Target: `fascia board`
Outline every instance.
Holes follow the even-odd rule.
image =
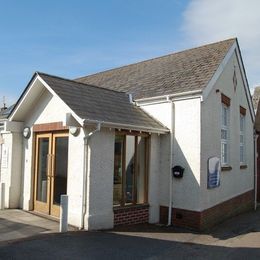
[[[101,122],[97,120],[93,120],[85,119],[84,121],[84,125],[91,125],[99,123],[101,123],[101,127],[114,128],[125,129],[135,131],[139,131],[152,133],[165,134],[169,133],[170,130],[169,129],[157,128],[153,128],[142,126],[138,126],[134,125],[124,124],[109,122]]]
[[[37,76],[35,77],[36,74],[34,74],[31,80],[25,90],[22,94],[18,101],[17,102],[17,103],[11,113],[9,117],[7,118],[11,121],[12,121],[17,112],[20,108],[25,99],[27,98],[28,94],[33,87],[35,82],[36,82],[37,78]]]
[[[248,82],[245,71],[245,67],[244,66],[240,49],[238,44],[236,41],[236,55],[238,60],[239,68],[240,66],[240,71],[242,76],[243,84],[245,91],[248,103],[250,110],[251,118],[254,123],[255,120],[255,114],[253,106],[252,98],[250,92],[250,90]]]
[[[220,64],[218,68],[211,79],[208,83],[206,87],[203,91],[203,100],[205,100],[209,95],[213,88],[223,71],[224,71],[225,67],[231,58],[236,48],[236,43],[234,43],[229,50],[224,58]]]
[[[229,50],[225,57],[222,61],[217,70],[207,85],[203,92],[203,100],[205,100],[208,96],[211,91],[222,73],[224,71],[225,67],[231,58],[234,53],[235,53],[237,58],[240,69],[240,74],[241,72],[243,84],[250,111],[251,118],[254,123],[255,119],[255,116],[251,97],[248,82],[245,74],[245,70],[242,59],[239,47],[237,42],[236,40]]]

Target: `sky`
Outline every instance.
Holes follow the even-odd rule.
[[[240,46],[249,84],[251,89],[260,84],[260,29],[259,0],[127,0],[54,0],[35,1],[29,0],[0,0],[0,107],[3,105],[3,96],[7,105],[13,104],[19,97],[35,71],[39,71],[71,79],[127,64],[210,43],[230,38],[237,37]]]

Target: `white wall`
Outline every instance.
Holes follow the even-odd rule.
[[[114,165],[114,150],[115,134],[114,130],[102,129],[101,127],[101,131],[96,133],[90,137],[88,144],[88,151],[87,196],[87,214],[85,220],[85,227],[87,230],[104,229],[112,228],[114,219],[113,206],[113,187]]]
[[[21,133],[2,132],[2,136],[4,142],[2,146],[3,150],[7,151],[7,156],[2,157],[0,182],[5,184],[5,208],[15,208],[19,207],[20,194],[21,180],[21,174],[22,152],[22,138]]]
[[[155,223],[159,222],[159,210],[161,193],[162,191],[160,185],[162,176],[163,176],[162,172],[160,170],[160,138],[157,134],[152,134],[150,138],[150,155],[148,185],[148,202],[150,207],[149,208],[149,223]]]
[[[81,223],[82,201],[83,162],[84,154],[84,133],[81,128],[79,135],[75,137],[70,134],[69,136],[68,155],[68,160],[67,193],[69,197],[69,211],[68,218],[69,224],[80,227]],[[64,120],[66,113],[70,112],[67,106],[58,98],[53,96],[46,90],[37,101],[37,105],[30,109],[25,119],[24,125],[31,127],[31,131],[33,131],[32,126],[35,124],[40,124],[56,122],[60,122]],[[22,182],[21,203],[21,207],[26,210],[33,210],[33,204],[34,171],[33,164],[34,160],[33,151],[33,135],[28,140],[23,138],[23,147],[24,151],[23,156],[23,175]]]
[[[185,168],[183,178],[179,179],[173,178],[173,207],[192,210],[199,210],[200,178],[200,162],[201,148],[200,144],[201,140],[200,137],[201,135],[200,130],[201,116],[200,105],[201,99],[198,98],[184,100],[174,101],[174,121],[173,123],[174,127],[173,131],[174,133],[173,156],[173,165],[179,165]]]
[[[173,145],[172,166],[179,165],[185,168],[184,177],[181,179],[173,179],[173,207],[194,210],[199,210],[199,196],[200,192],[199,188],[200,178],[200,124],[201,120],[200,115],[200,106],[201,98],[194,98],[192,99],[173,101],[173,119],[171,112],[172,103],[168,102],[141,106],[144,110],[170,129],[173,127]],[[160,135],[160,156],[158,184],[159,184],[159,204],[161,205],[168,206],[169,200],[169,186],[170,156],[170,134]],[[155,165],[156,159],[151,168],[156,167]],[[152,151],[155,155],[157,153],[153,149],[152,147]],[[149,194],[153,192],[149,190]]]
[[[201,139],[202,143],[201,178],[201,210],[206,209],[245,192],[253,189],[254,180],[253,175],[254,167],[253,163],[254,159],[253,148],[253,124],[251,120],[250,113],[240,72],[236,56],[233,55],[208,97],[202,104],[202,122]],[[220,138],[221,128],[221,93],[227,96],[231,99],[230,114],[230,165],[233,169],[230,171],[225,171],[221,172],[220,181],[220,187],[209,190],[207,188],[207,161],[209,157],[216,156],[220,158],[221,148],[221,142]],[[239,153],[240,149],[239,144],[239,134],[240,106],[246,107],[246,142],[245,140],[246,150],[247,169],[240,169],[240,157]],[[235,65],[238,84],[237,85],[236,92],[234,89],[233,78],[234,67]],[[215,91],[219,89],[219,93]]]

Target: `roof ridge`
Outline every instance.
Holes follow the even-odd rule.
[[[92,74],[91,74],[77,78],[75,80],[76,82],[80,82],[76,80],[78,80],[104,73],[128,67],[139,64],[148,62],[159,59],[164,58],[168,56],[179,54],[184,52],[199,49],[207,46],[214,45],[233,40],[237,40],[237,38],[235,36],[234,38],[230,38],[216,42],[206,44],[191,48],[175,52],[156,57],[141,61],[136,62],[113,68],[102,71]]]
[[[90,87],[97,88],[104,90],[110,91],[123,94],[127,94],[127,92],[119,91],[103,87],[101,87],[96,85],[85,83],[78,81],[70,79],[64,78],[59,76],[53,75],[47,73],[36,71],[35,73],[40,76],[40,74],[51,77],[63,80],[68,81],[79,84]]]

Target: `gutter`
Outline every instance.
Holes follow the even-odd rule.
[[[85,225],[85,218],[87,211],[87,188],[88,183],[87,182],[89,178],[88,167],[88,146],[89,140],[93,134],[94,135],[97,132],[99,132],[101,128],[101,122],[97,122],[96,127],[96,129],[89,133],[84,137],[84,152],[83,171],[83,177],[82,196],[82,211],[81,224],[80,229],[84,229]]]
[[[200,94],[204,91],[200,90],[192,90],[194,91],[189,91],[173,94],[158,96],[147,98],[135,99],[135,102],[145,102],[161,100],[166,100],[166,101],[172,98],[179,97],[190,96],[198,94]]]
[[[138,126],[129,124],[125,124],[109,122],[102,122],[102,125],[106,127],[109,127],[122,129],[128,129],[134,131],[134,130],[139,131],[145,131],[151,133],[155,133],[164,134],[169,132],[169,129],[165,127],[166,128],[154,128],[142,126]],[[83,122],[83,126],[91,124],[97,124],[101,122],[97,120],[85,119]]]

